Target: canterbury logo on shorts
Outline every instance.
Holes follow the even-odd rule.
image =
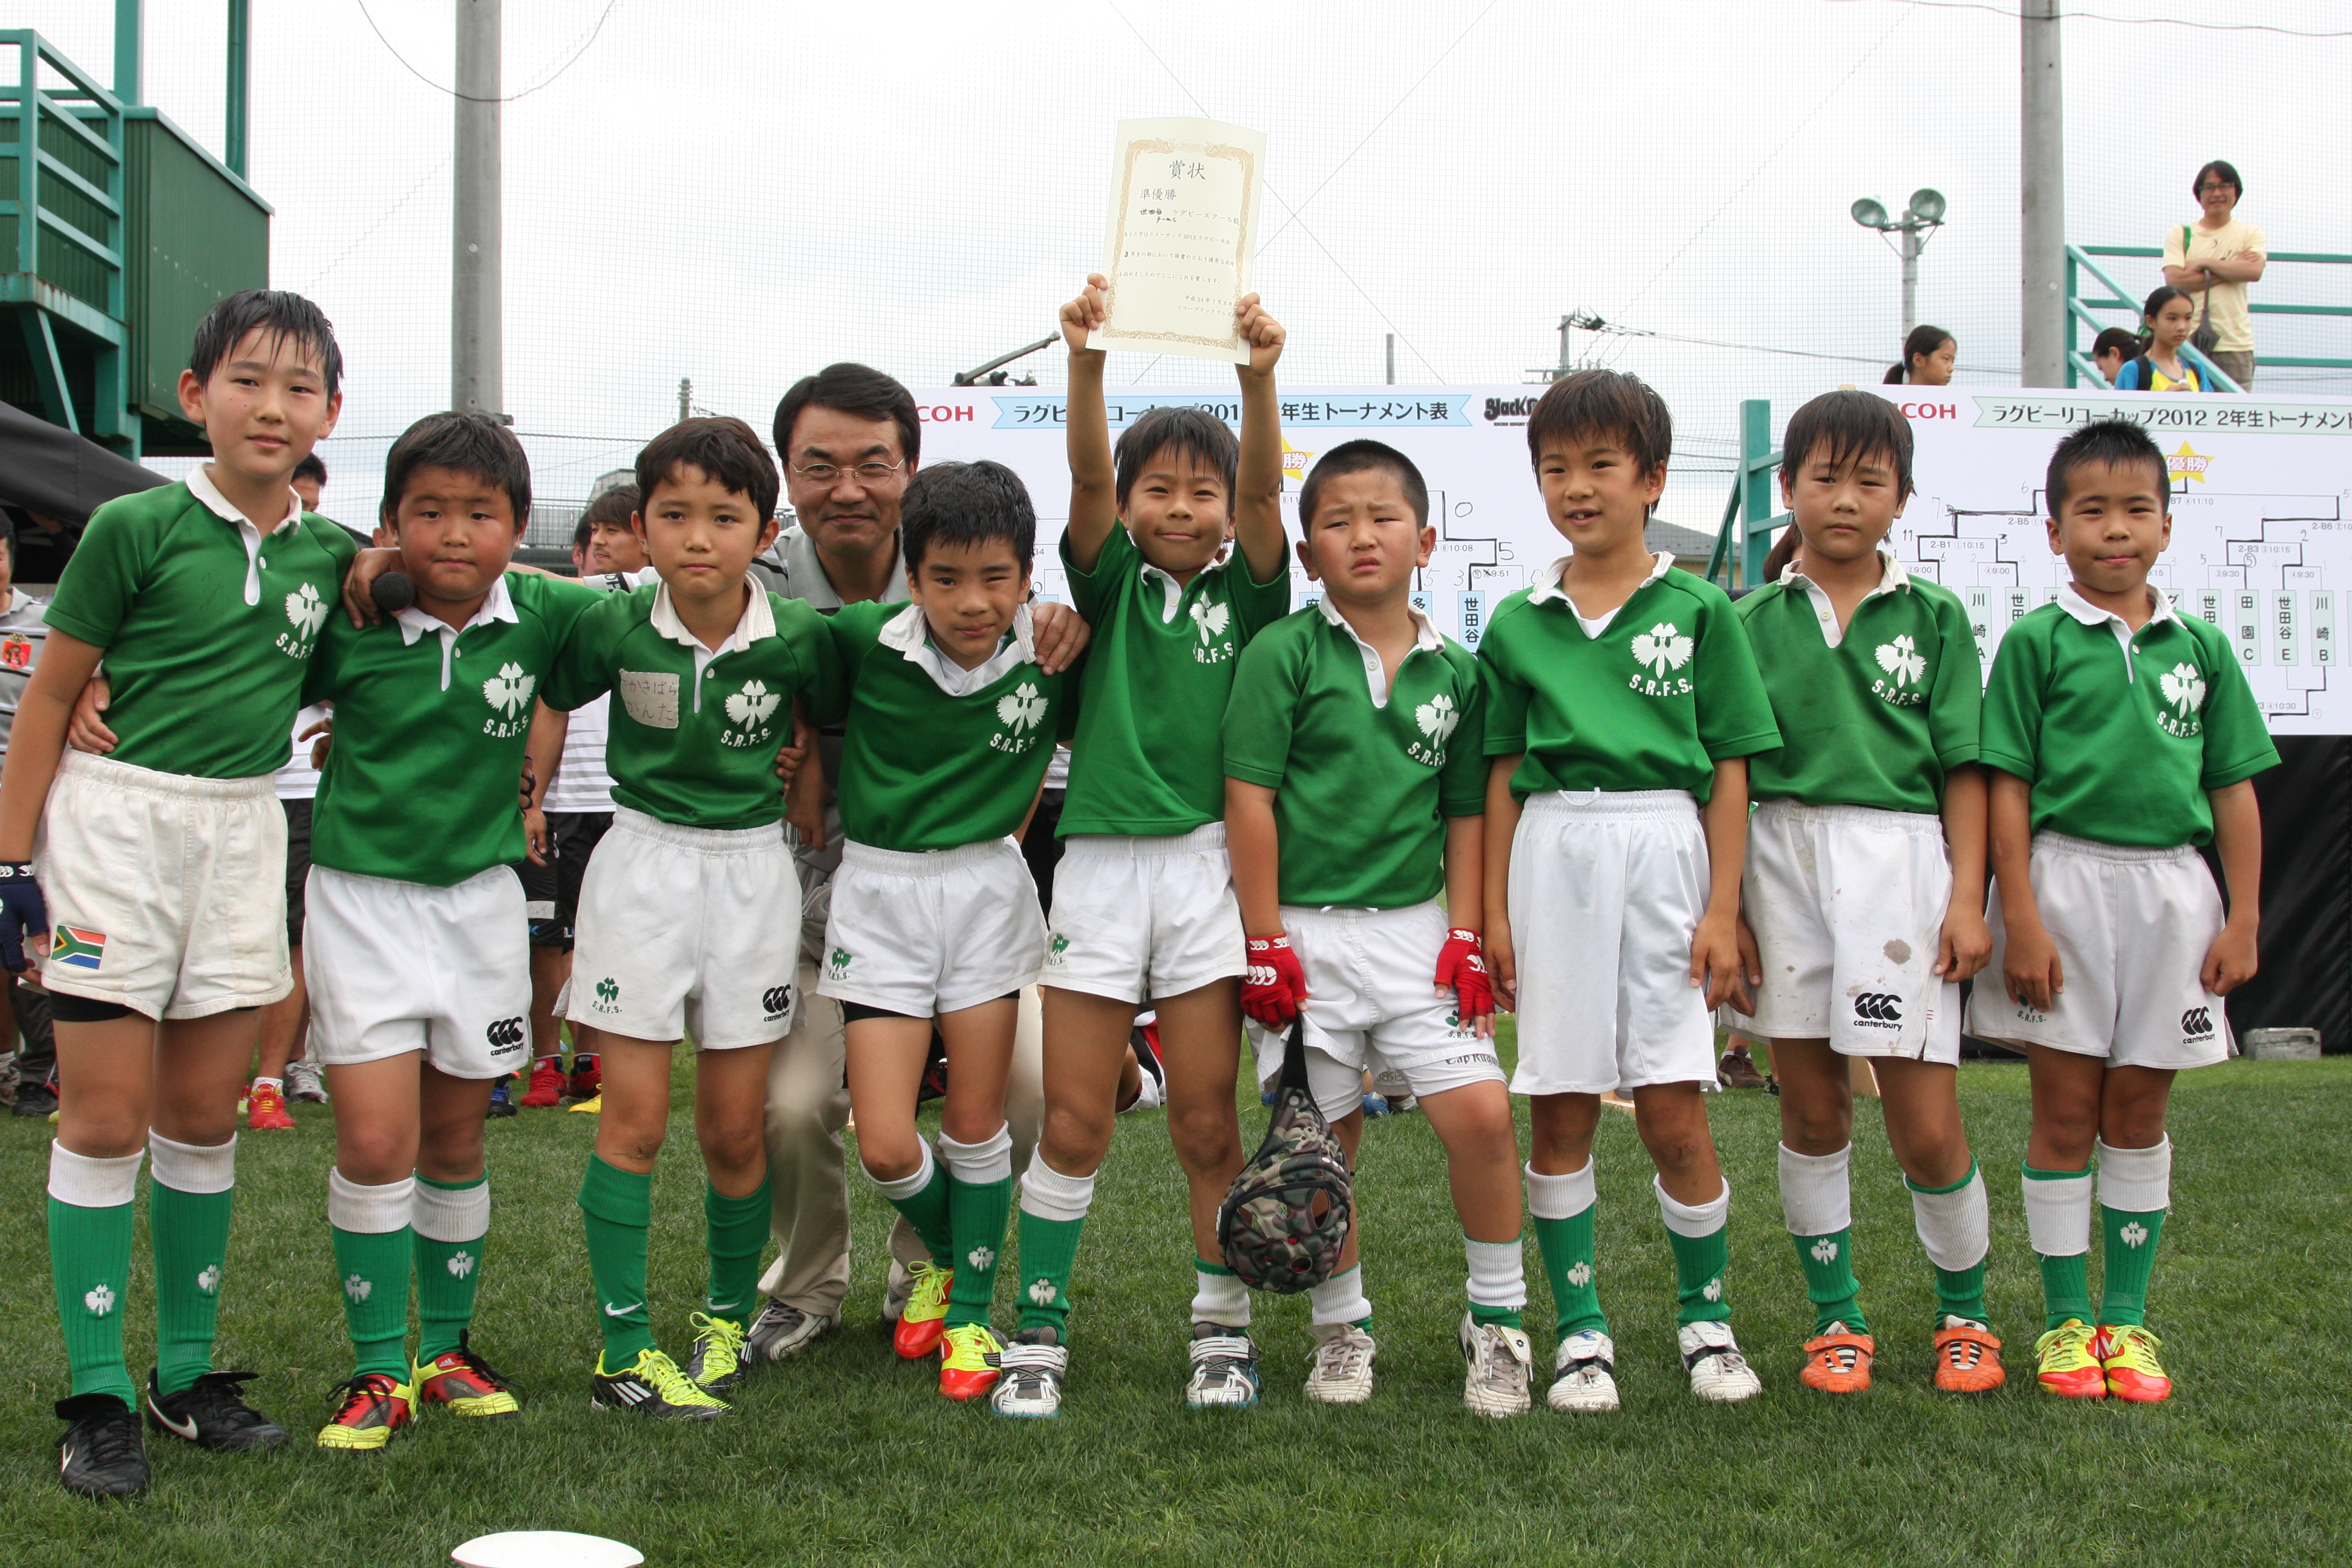
[[[2215,1032],[2209,1009],[2201,1006],[2186,1011],[2181,1016],[2181,1028],[2184,1038],[2192,1040],[2209,1037]]]
[[[1854,1020],[1859,1023],[1888,1026],[1899,1026],[1902,1019],[1899,996],[1890,994],[1858,994],[1853,1000]]]
[[[761,1001],[765,1016],[770,1018],[781,1017],[787,1010],[791,1002],[792,993],[789,985],[781,985],[768,988],[762,994]]]
[[[505,1055],[520,1048],[526,1037],[525,1021],[522,1017],[517,1016],[497,1020],[490,1024],[486,1033],[488,1042],[493,1048],[492,1055]]]

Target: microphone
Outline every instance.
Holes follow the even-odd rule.
[[[394,616],[412,605],[416,598],[414,582],[407,575],[395,570],[387,570],[373,579],[370,585],[371,597],[378,609],[387,616]]]

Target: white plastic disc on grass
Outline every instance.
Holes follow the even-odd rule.
[[[604,1538],[562,1531],[528,1531],[501,1532],[478,1537],[454,1549],[451,1560],[466,1568],[636,1568],[645,1562],[643,1554],[633,1547]]]

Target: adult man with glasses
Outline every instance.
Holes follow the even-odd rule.
[[[833,876],[841,856],[839,815],[828,805],[824,844],[798,849],[806,892],[799,967],[801,1019],[773,1053],[766,1121],[773,1229],[781,1252],[760,1283],[766,1299],[747,1336],[748,1359],[772,1362],[794,1353],[839,1323],[849,1275],[850,1227],[841,1132],[848,1119],[843,1020],[838,1003],[815,994]],[[843,363],[796,382],[777,406],[773,435],[795,521],[752,568],[774,591],[826,613],[860,602],[906,603],[909,590],[897,544],[901,501],[919,459],[920,426],[912,394],[896,379],[865,365]],[[1039,1027],[1033,1001],[1025,1003],[1007,1102],[1016,1171],[1026,1165],[1043,1112]],[[1065,668],[1084,644],[1084,625],[1064,605],[1038,605],[1035,636],[1041,664]],[[896,1321],[911,1284],[907,1267],[929,1256],[919,1237],[900,1218],[891,1235],[892,1267],[883,1313]],[[834,729],[818,744],[829,784],[839,777],[841,732]]]
[[[2261,281],[2267,265],[2267,241],[2260,226],[2236,217],[2233,211],[2243,193],[2243,183],[2231,163],[2216,159],[2201,166],[2191,185],[2202,212],[2197,221],[2170,227],[2164,241],[2163,275],[2166,283],[2199,297],[2198,326],[2211,325],[2214,345],[2208,357],[2243,389],[2251,392],[2256,369],[2256,353],[2247,299],[2248,284]]]

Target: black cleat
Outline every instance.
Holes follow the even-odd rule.
[[[70,1424],[59,1438],[61,1486],[72,1493],[89,1498],[132,1497],[147,1489],[152,1479],[137,1415],[118,1395],[90,1393],[58,1401],[54,1407],[58,1417]]]
[[[147,1426],[215,1451],[261,1450],[288,1442],[289,1431],[244,1402],[238,1385],[260,1374],[244,1372],[205,1373],[186,1389],[172,1395],[160,1394],[155,1373],[152,1371],[144,1402]]]
[[[12,1115],[25,1118],[46,1117],[54,1114],[58,1109],[58,1096],[52,1085],[42,1084],[20,1084],[12,1109]]]
[[[656,1349],[643,1350],[634,1363],[618,1373],[604,1372],[601,1357],[592,1379],[592,1406],[600,1409],[627,1410],[649,1416],[707,1420],[728,1415],[732,1407],[692,1381],[668,1356]]]
[[[486,1115],[490,1119],[512,1118],[519,1114],[520,1104],[513,1091],[513,1078],[508,1077],[496,1080]]]

